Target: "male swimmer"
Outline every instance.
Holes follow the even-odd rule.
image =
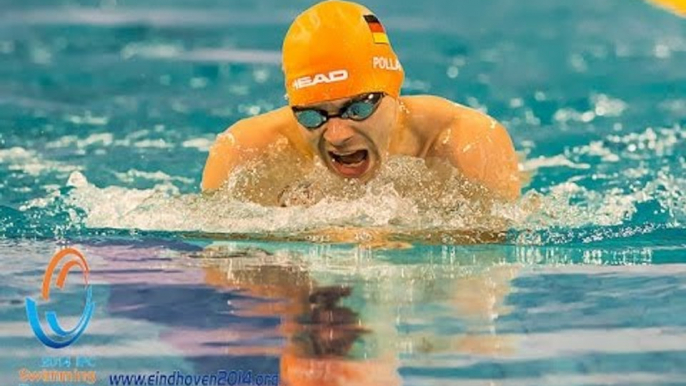
[[[259,192],[260,202],[277,205],[283,190],[320,164],[340,178],[365,183],[375,177],[382,165],[392,156],[409,156],[424,159],[428,167],[442,162],[451,164],[465,179],[482,188],[496,199],[513,200],[521,194],[517,158],[511,139],[503,126],[487,115],[436,96],[399,96],[404,77],[403,68],[379,19],[368,9],[355,3],[334,0],[318,3],[298,16],[288,30],[283,43],[283,69],[289,106],[241,120],[219,135],[210,151],[203,174],[202,188],[206,193],[221,188],[237,170],[262,161],[263,174],[270,177],[252,187]]]

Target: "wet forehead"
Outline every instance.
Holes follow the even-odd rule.
[[[311,108],[320,110],[324,110],[328,112],[335,112],[355,98],[353,96],[348,98],[342,98],[328,101],[304,106],[298,106],[301,108]]]

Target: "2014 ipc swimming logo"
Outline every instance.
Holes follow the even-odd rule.
[[[78,339],[85,330],[89,323],[93,313],[95,305],[92,300],[92,290],[88,282],[89,274],[89,267],[83,254],[74,248],[66,248],[57,252],[52,258],[47,266],[43,280],[41,297],[45,301],[49,301],[53,274],[60,263],[64,260],[64,264],[59,271],[56,284],[59,289],[63,289],[68,273],[72,268],[77,267],[81,269],[86,291],[86,298],[84,310],[76,326],[69,330],[64,329],[58,322],[57,315],[54,311],[45,311],[45,317],[52,332],[51,334],[46,334],[41,325],[36,301],[30,297],[26,297],[26,311],[29,323],[36,337],[46,346],[57,349],[67,347]]]

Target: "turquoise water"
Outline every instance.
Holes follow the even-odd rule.
[[[394,190],[390,182],[415,167],[406,159],[390,165],[386,175],[358,197],[327,201],[308,208],[266,208],[228,198],[199,196],[200,174],[214,136],[238,119],[284,105],[279,52],[281,41],[291,19],[311,2],[223,1],[0,1],[0,284],[0,370],[4,384],[17,385],[20,368],[39,369],[43,356],[93,357],[100,385],[107,385],[109,374],[171,372],[203,374],[222,369],[279,375],[283,384],[309,384],[502,385],[684,385],[686,357],[686,145],[686,21],[640,1],[497,1],[367,2],[385,24],[407,74],[404,94],[437,94],[484,111],[504,122],[523,157],[522,168],[533,176],[521,202],[478,215],[457,198],[437,209]],[[96,312],[85,334],[73,346],[57,351],[44,348],[29,331],[24,308],[25,296],[37,297],[46,263],[56,250],[65,244],[77,247],[89,258]],[[364,243],[330,244],[316,232],[338,226],[366,229],[391,229],[393,233],[434,232],[440,236],[405,249],[375,248]],[[447,232],[482,228],[504,221],[511,225],[505,241],[494,245],[462,245]],[[49,302],[67,323],[81,314],[83,288],[70,283]]]

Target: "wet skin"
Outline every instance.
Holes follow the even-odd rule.
[[[346,179],[354,178],[364,183],[374,178],[379,168],[390,156],[401,155],[422,158],[429,164],[436,161],[447,161],[469,180],[483,187],[494,197],[512,201],[520,195],[520,181],[516,153],[506,129],[492,118],[480,112],[435,96],[418,96],[394,98],[385,95],[374,114],[361,122],[335,117],[312,131],[299,124],[290,108],[286,107],[239,121],[219,136],[210,151],[203,174],[202,189],[206,192],[216,191],[223,186],[237,168],[263,158],[283,156],[288,162],[275,162],[269,169],[282,169],[294,182],[316,163],[322,163],[333,174]],[[312,107],[336,114],[351,98],[345,98],[303,107]],[[278,191],[267,201],[278,206]]]

